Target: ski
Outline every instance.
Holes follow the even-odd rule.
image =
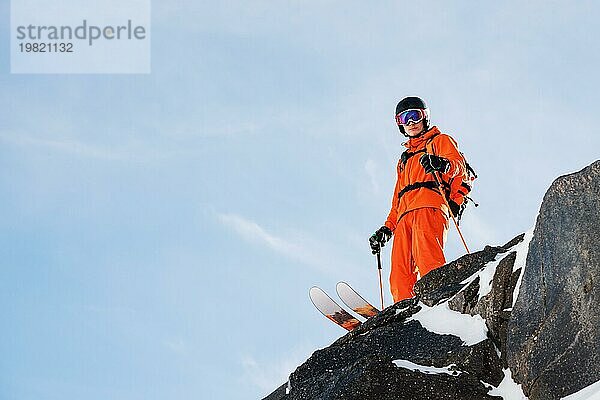
[[[348,284],[345,282],[339,282],[336,286],[336,290],[338,295],[345,305],[352,309],[355,312],[365,318],[369,318],[377,314],[380,311],[366,300]]]
[[[310,289],[309,296],[314,306],[326,317],[346,330],[351,331],[361,324],[361,322],[350,314],[321,289],[315,286]]]

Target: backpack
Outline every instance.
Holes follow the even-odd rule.
[[[474,180],[478,177],[474,170],[467,161],[464,153],[460,152],[460,154],[465,165],[465,174],[457,176],[447,182],[441,179],[440,180],[441,188],[447,201],[451,211],[456,219],[457,224],[458,224],[467,205],[470,201],[477,207],[479,206],[469,195],[472,190]],[[432,143],[433,138],[426,143],[426,152],[429,154],[435,155]]]

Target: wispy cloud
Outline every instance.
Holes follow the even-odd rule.
[[[302,258],[306,253],[307,250],[298,245],[287,241],[274,235],[269,233],[255,222],[249,220],[234,214],[219,214],[219,218],[222,223],[232,228],[240,235],[246,239],[246,240],[265,244],[270,248],[280,253],[293,258]]]
[[[309,234],[296,231],[292,238],[285,238],[270,232],[265,228],[253,221],[235,214],[216,214],[221,223],[233,230],[245,240],[252,243],[265,246],[271,250],[293,260],[297,261],[325,273],[330,273],[343,265],[346,271],[350,268],[351,261],[340,261],[344,258],[335,253],[331,244],[325,244],[321,241],[317,241]]]
[[[90,158],[111,161],[143,161],[168,157],[169,153],[153,151],[146,148],[129,146],[120,148],[96,145],[93,145],[72,139],[48,139],[16,134],[12,135],[4,133],[0,133],[0,140],[20,147],[29,148],[36,148],[48,151],[58,152],[82,158]]]

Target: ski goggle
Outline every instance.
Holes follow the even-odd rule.
[[[418,123],[424,119],[426,115],[424,110],[420,109],[410,109],[400,113],[396,115],[396,119],[397,125],[406,125],[410,123],[408,122]]]

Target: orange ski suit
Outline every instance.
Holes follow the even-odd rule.
[[[414,296],[413,287],[417,280],[418,274],[422,277],[430,271],[445,264],[443,249],[447,237],[449,211],[439,190],[434,187],[435,180],[432,174],[426,173],[419,160],[428,148],[433,154],[447,159],[450,163],[448,173],[437,173],[444,181],[465,173],[465,164],[454,139],[442,133],[434,126],[418,138],[411,138],[404,145],[408,149],[398,162],[396,183],[393,196],[391,209],[385,224],[394,234],[391,261],[390,288],[395,303]]]

